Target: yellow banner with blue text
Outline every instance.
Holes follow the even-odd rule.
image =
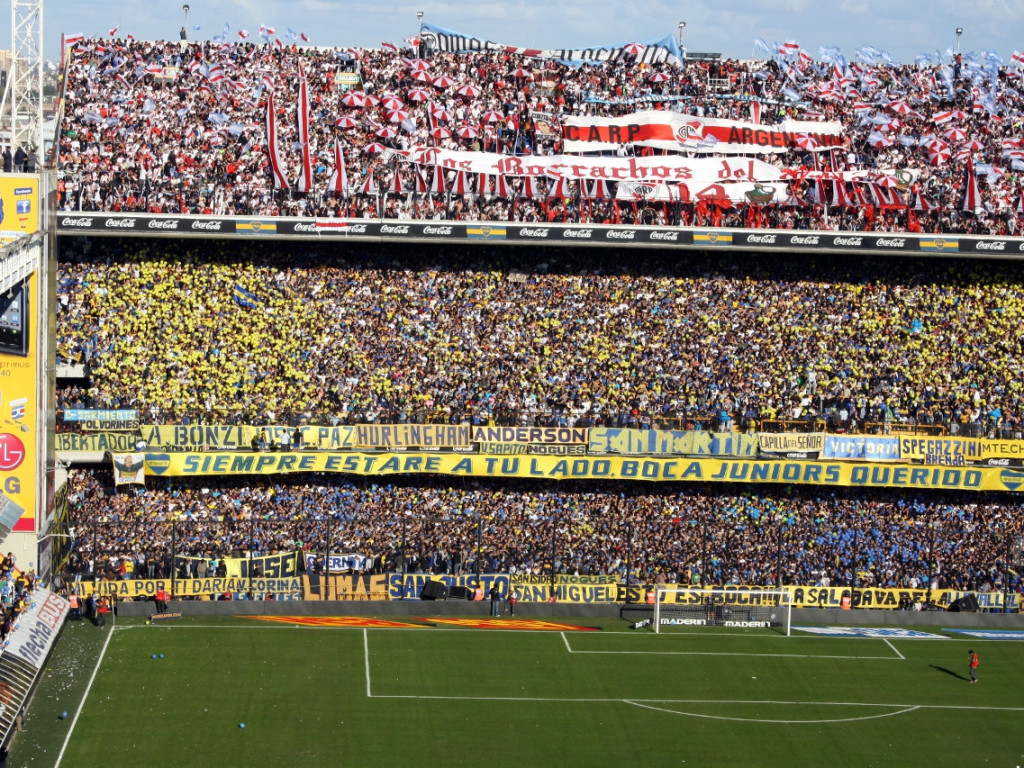
[[[777,483],[831,486],[1012,491],[1024,488],[1024,470],[980,467],[867,465],[838,462],[707,458],[695,459],[668,457],[629,458],[625,457],[494,456],[408,452],[398,453],[363,453],[301,452],[279,453],[228,452],[216,453],[164,453],[149,451],[146,455],[146,474],[150,476],[205,476],[262,475],[310,472],[331,472],[369,476],[404,474],[433,474],[476,477],[553,479],[558,480],[622,479],[654,481]]]

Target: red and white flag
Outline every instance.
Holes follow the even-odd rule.
[[[108,35],[108,36],[113,37],[114,37],[117,32],[120,26],[116,26],[109,30]]]
[[[382,42],[381,47],[385,50],[395,53],[398,53],[399,51],[398,47],[394,43],[388,42]]]
[[[444,172],[440,165],[435,165],[435,171],[432,183],[430,189],[431,194],[443,195],[446,191],[444,176]]]
[[[334,154],[334,165],[335,169],[328,182],[328,193],[333,195],[342,196],[348,196],[348,182],[343,152],[341,148],[341,142],[336,140]]]
[[[273,92],[268,97],[267,103],[266,120],[267,150],[274,182],[274,189],[289,189],[288,182],[283,172],[280,157],[278,142],[277,118],[274,103]]]
[[[300,38],[305,42],[309,42],[309,40],[308,36],[304,33],[300,33]]]
[[[761,103],[758,101],[753,101],[750,103],[751,117],[751,122],[755,124],[760,124],[761,120]]]
[[[962,208],[963,211],[973,213],[981,204],[980,192],[972,158],[968,158],[966,188]]]
[[[307,193],[312,190],[312,176],[311,151],[309,133],[309,110],[308,87],[304,69],[300,64],[299,69],[299,97],[297,107],[297,119],[298,139],[301,144],[301,162],[299,176],[297,182],[297,191]]]

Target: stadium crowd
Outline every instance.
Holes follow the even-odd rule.
[[[825,586],[926,587],[984,591],[1019,590],[1024,584],[1007,556],[1014,541],[1024,533],[1020,503],[1001,495],[817,489],[798,487],[675,485],[635,487],[628,484],[561,484],[424,481],[379,482],[314,476],[299,480],[260,478],[153,481],[144,489],[114,490],[109,469],[75,470],[71,476],[71,523],[77,532],[72,571],[114,579],[168,576],[174,556],[207,558],[202,575],[215,573],[221,559],[235,552],[262,554],[299,550],[320,556],[327,552],[364,555],[372,560],[374,572],[451,573],[608,574],[645,583],[772,585],[780,573],[782,583]]]
[[[993,53],[958,55],[955,63],[924,55],[913,65],[898,65],[876,49],[865,48],[851,64],[835,49],[823,49],[816,60],[803,50],[763,51],[761,61],[685,61],[681,66],[640,64],[626,56],[609,63],[576,66],[500,53],[414,55],[414,50],[360,50],[238,43],[84,40],[70,50],[58,158],[58,193],[61,210],[277,216],[282,215],[521,221],[555,221],[996,234],[1021,231],[1022,103],[1017,62],[1004,67]],[[416,150],[433,147],[513,154],[563,154],[562,121],[571,116],[620,116],[653,107],[695,116],[774,125],[786,119],[839,122],[843,145],[824,152],[803,134],[790,137],[789,152],[760,157],[786,172],[787,191],[767,201],[677,189],[678,202],[650,202],[574,183],[549,195],[554,179],[510,177],[507,190],[478,188],[475,176],[462,191],[453,171],[432,192],[433,172]],[[275,191],[264,125],[269,94],[274,93],[286,190]],[[309,82],[309,142],[300,141],[295,116],[300,66]],[[348,184],[339,194],[331,192],[336,144],[343,152]],[[311,148],[311,186],[307,192],[296,192],[303,145]],[[651,153],[652,148],[621,145],[614,154]],[[819,171],[839,184],[818,184]],[[978,198],[967,198],[977,179]],[[715,157],[714,145],[700,152]]]
[[[1020,439],[1024,406],[1020,370],[1024,286],[1008,262],[828,260],[775,256],[768,262],[745,256],[689,257],[684,263],[650,252],[634,265],[620,253],[579,249],[544,249],[542,264],[535,254],[491,248],[242,244],[219,242],[63,238],[58,289],[57,363],[88,365],[89,381],[72,382],[58,392],[58,407],[138,408],[142,423],[301,424],[440,421],[472,424],[747,429],[787,421],[790,429],[882,431],[903,423],[927,424],[940,432]],[[236,287],[248,292],[239,304]]]

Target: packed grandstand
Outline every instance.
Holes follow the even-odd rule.
[[[918,606],[967,591],[994,596],[987,606],[1019,605],[1023,436],[1020,334],[1024,287],[1014,262],[743,254],[500,245],[87,237],[60,237],[57,326],[58,392],[58,449],[110,452],[102,467],[75,464],[66,496],[67,523],[75,533],[66,576],[110,582],[218,575],[265,556],[297,552],[290,574],[323,572],[336,554],[343,570],[462,579],[502,573],[508,583],[575,578],[626,584],[751,585],[896,589]],[[507,53],[332,49],[269,45],[84,40],[69,51],[58,157],[58,206],[64,211],[192,215],[594,223],[1014,235],[1021,222],[1019,69],[978,56],[900,66],[871,51],[852,64],[829,50],[817,61],[796,48],[760,61],[650,61],[638,53],[583,67]],[[656,168],[676,173],[670,181],[613,177],[616,169]],[[690,122],[668,149],[656,128]],[[631,129],[653,138],[621,142]]]

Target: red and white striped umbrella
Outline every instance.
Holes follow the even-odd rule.
[[[344,105],[350,107],[363,107],[365,104],[365,94],[359,91],[349,91],[341,97],[340,101]]]
[[[426,83],[430,83],[433,79],[431,75],[427,72],[423,70],[416,70],[411,73],[410,77],[414,80],[420,82]]]
[[[430,132],[430,136],[437,140],[439,140],[451,137],[451,132],[446,128],[440,126],[433,128]]]
[[[385,151],[387,148],[383,145],[377,142],[372,142],[363,147],[363,152],[367,154],[377,154]]]
[[[509,76],[515,78],[532,80],[534,77],[531,71],[519,66],[509,72]]]
[[[430,68],[430,64],[428,61],[421,59],[403,59],[403,63],[405,68],[411,71],[425,71]]]
[[[396,109],[389,109],[385,114],[387,121],[395,123],[400,123],[409,118],[409,112],[404,109],[398,108]]]
[[[344,116],[335,121],[335,127],[343,129],[350,129],[358,126],[360,122],[349,116]]]
[[[410,101],[417,102],[427,101],[432,95],[430,91],[422,88],[413,88],[408,91],[407,96]]]
[[[366,94],[364,97],[364,104],[367,106],[376,106],[380,104],[380,98],[370,94]]]
[[[943,134],[946,139],[952,142],[961,142],[967,139],[967,133],[963,130],[959,128],[951,128],[946,130]]]
[[[487,110],[481,116],[481,121],[491,123],[498,122],[503,119],[502,113],[496,110]]]
[[[878,131],[873,131],[868,138],[868,143],[875,148],[882,148],[891,146],[894,142],[893,139]]]
[[[374,132],[376,136],[385,139],[389,139],[394,138],[398,135],[398,131],[394,128],[390,126],[382,126]]]
[[[880,176],[874,180],[874,183],[883,188],[899,188],[899,181],[893,176]]]
[[[456,93],[461,96],[468,98],[475,98],[481,95],[483,89],[471,83],[462,86],[456,90]]]
[[[963,120],[968,118],[967,113],[961,110],[952,110],[936,113],[933,116],[933,122],[940,124],[953,121]]]
[[[797,147],[807,150],[810,150],[818,147],[819,145],[818,141],[812,136],[805,134],[799,134],[794,141]]]
[[[656,83],[660,83],[665,82],[671,79],[671,76],[666,73],[662,72],[655,72],[648,77],[649,82]]]
[[[446,89],[455,84],[455,80],[449,76],[441,74],[434,78],[431,83],[435,88],[442,89]]]
[[[937,166],[950,159],[951,153],[947,145],[941,145],[940,147],[938,142],[936,145],[928,148],[927,153],[930,164]]]
[[[456,127],[455,133],[459,138],[466,139],[470,139],[475,138],[479,135],[479,131],[475,127],[467,125]]]
[[[381,100],[381,105],[384,109],[389,110],[401,109],[404,105],[403,100],[394,95],[386,95]]]
[[[626,53],[632,56],[637,56],[643,53],[646,47],[641,44],[636,42],[632,42],[625,45],[622,50]]]
[[[445,108],[434,105],[431,105],[430,110],[430,114],[434,119],[435,121],[446,122],[451,121],[451,115]]]
[[[971,139],[963,144],[961,148],[963,150],[971,152],[978,152],[984,150],[984,144],[976,139]]]

